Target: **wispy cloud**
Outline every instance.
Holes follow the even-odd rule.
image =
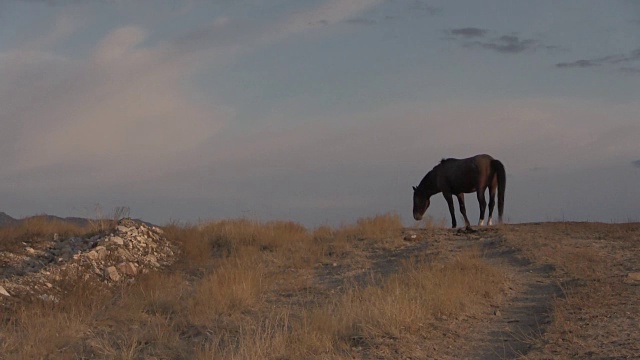
[[[569,68],[576,67],[580,68],[597,66],[601,65],[600,63],[592,60],[581,59],[583,60],[578,60],[571,62],[564,62],[556,64],[556,67],[561,68]]]
[[[534,49],[538,47],[538,41],[531,39],[522,39],[515,35],[504,35],[500,37],[486,42],[481,42],[479,41],[471,44],[472,46],[477,45],[483,48],[503,53],[520,53],[524,51]]]
[[[600,66],[614,67],[619,66],[617,70],[628,73],[636,73],[640,72],[640,47],[625,54],[617,54],[588,59],[582,59],[569,62],[563,62],[555,64],[557,68],[586,68]],[[636,66],[629,66],[629,64],[635,64],[635,63],[639,64]]]
[[[463,28],[451,29],[447,31],[450,34],[454,36],[459,36],[464,38],[468,38],[483,37],[487,34],[488,30],[472,27],[467,27]]]
[[[209,93],[207,101],[196,101],[192,94],[199,92],[192,80],[202,71],[242,54],[301,33],[321,29],[317,22],[321,20],[334,24],[357,16],[383,0],[358,0],[346,2],[331,0],[303,11],[284,15],[272,22],[247,26],[232,19],[218,18],[206,25],[181,36],[159,42],[149,42],[155,29],[138,26],[125,26],[112,29],[95,44],[78,55],[62,55],[56,52],[56,44],[70,39],[83,29],[83,24],[72,21],[68,16],[60,17],[53,29],[28,43],[24,43],[0,53],[0,106],[3,110],[3,131],[0,135],[0,157],[7,172],[26,175],[47,168],[72,168],[83,177],[82,181],[109,182],[124,178],[156,176],[170,167],[199,160],[185,156],[216,136],[234,117],[234,110],[217,101],[214,93]]]
[[[345,24],[364,26],[370,26],[399,21],[411,17],[427,17],[440,15],[444,10],[439,7],[431,5],[426,1],[420,0],[406,1],[393,1],[387,0],[381,4],[383,8],[379,11],[361,16],[350,18],[344,21]]]
[[[12,80],[0,88],[4,95],[0,100],[0,106],[7,111],[7,121],[18,126],[15,132],[2,133],[2,139],[21,151],[2,154],[6,163],[13,164],[16,171],[26,171],[44,166],[61,165],[67,163],[84,164],[96,170],[105,165],[115,173],[126,173],[137,167],[144,171],[157,164],[195,146],[215,134],[228,119],[223,108],[195,102],[187,95],[189,91],[181,86],[197,67],[197,60],[187,55],[181,56],[172,52],[169,45],[147,46],[142,45],[148,35],[144,29],[133,27],[123,27],[114,30],[104,37],[86,57],[76,58],[56,56],[48,52],[35,52],[18,48],[2,54],[1,77]]]
[[[442,13],[443,9],[440,7],[435,6],[431,5],[426,1],[419,0],[415,0],[409,4],[409,10],[413,12],[423,12],[429,15],[438,15]]]
[[[532,38],[523,38],[519,35],[514,33],[489,38],[490,30],[472,27],[464,27],[449,29],[444,32],[448,35],[443,39],[459,42],[463,47],[472,48],[477,48],[489,50],[505,54],[517,54],[530,51],[534,51],[542,49],[549,50],[556,49],[559,47],[544,44],[539,40]]]

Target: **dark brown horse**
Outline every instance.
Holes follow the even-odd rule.
[[[486,189],[489,188],[489,214],[488,225],[492,225],[492,215],[495,203],[496,188],[498,192],[498,202],[499,222],[502,223],[506,182],[505,168],[501,162],[486,154],[483,154],[464,159],[444,159],[429,172],[425,176],[417,187],[413,186],[413,215],[415,220],[421,220],[430,203],[430,197],[441,192],[446,199],[452,220],[452,228],[457,226],[453,202],[453,195],[457,197],[459,203],[460,211],[464,218],[466,227],[470,229],[470,224],[466,214],[464,199],[464,193],[476,192],[480,208],[480,215],[479,226],[484,225],[484,218],[486,205],[485,194]]]

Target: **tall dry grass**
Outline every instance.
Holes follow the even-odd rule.
[[[373,275],[368,286],[353,286],[341,297],[327,307],[318,310],[311,318],[320,323],[310,326],[322,329],[332,329],[336,338],[341,338],[346,341],[350,338],[372,338],[378,336],[388,336],[397,337],[405,333],[416,331],[435,318],[443,316],[460,316],[472,311],[476,304],[492,300],[500,295],[505,276],[498,269],[484,261],[475,251],[459,255],[454,261],[443,264],[433,264],[414,258],[407,260],[399,271],[382,280]]]
[[[385,214],[336,228],[322,226],[311,231],[293,221],[259,222],[245,219],[220,221],[196,225],[173,224],[165,227],[165,235],[181,246],[181,260],[170,270],[140,275],[133,284],[116,287],[106,287],[74,278],[67,278],[62,286],[64,293],[59,302],[29,301],[11,303],[0,315],[0,355],[18,359],[48,358],[53,359],[87,358],[130,359],[162,358],[173,359],[245,359],[352,358],[354,341],[366,344],[381,336],[402,336],[424,330],[427,324],[442,315],[455,316],[469,312],[476,303],[499,296],[501,273],[483,261],[477,253],[462,255],[452,262],[436,265],[417,258],[406,261],[397,272],[386,277],[372,272],[370,281],[364,284],[348,284],[333,297],[320,296],[307,302],[282,302],[277,292],[285,288],[295,297],[304,291],[288,285],[314,273],[316,264],[327,259],[350,256],[364,240],[373,242],[400,241],[402,223],[397,215]]]
[[[49,240],[54,238],[54,233],[61,237],[82,236],[93,233],[96,230],[88,226],[84,227],[78,225],[71,222],[56,219],[52,219],[43,215],[41,216],[35,216],[24,219],[16,223],[6,225],[0,227],[0,251],[15,251],[19,248],[23,247],[22,242],[30,242],[45,239]]]
[[[370,217],[358,219],[355,224],[345,225],[337,229],[337,236],[343,236],[348,239],[357,240],[369,239],[370,240],[381,240],[395,236],[404,226],[398,213],[387,213]]]

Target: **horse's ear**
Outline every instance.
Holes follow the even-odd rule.
[[[414,192],[418,189],[414,186],[412,186]]]

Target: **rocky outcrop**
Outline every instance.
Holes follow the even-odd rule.
[[[129,219],[122,219],[112,231],[84,238],[76,237],[61,239],[54,236],[53,240],[36,244],[28,244],[21,253],[0,253],[0,262],[3,266],[0,275],[0,303],[3,299],[35,296],[43,299],[55,301],[60,295],[61,290],[58,285],[64,278],[78,278],[98,280],[108,285],[131,281],[138,275],[165,267],[173,263],[178,248],[164,237],[163,230],[158,227]]]

